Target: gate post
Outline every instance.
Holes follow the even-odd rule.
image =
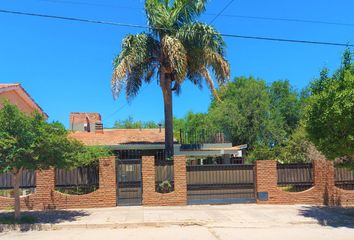
[[[186,164],[186,156],[174,156],[174,191],[169,193],[162,194],[155,191],[155,178],[156,180],[155,171],[155,158],[152,156],[142,156],[142,166],[143,198],[143,205],[152,206],[171,206],[186,205],[187,203]]]
[[[103,201],[105,206],[108,207],[112,207],[116,206],[117,202],[117,198],[116,175],[116,159],[115,155],[110,157],[100,158],[99,161],[99,189],[102,193],[103,195],[103,199],[99,199],[99,201]]]
[[[34,204],[34,209],[41,210],[51,209],[55,209],[54,201],[55,181],[55,170],[52,168],[48,170],[37,170],[36,173],[36,188]]]

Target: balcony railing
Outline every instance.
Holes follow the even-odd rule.
[[[220,131],[216,131],[198,130],[188,131],[180,129],[179,136],[179,143],[183,145],[185,144],[192,145],[208,144],[223,143],[227,143],[229,142],[224,133]]]

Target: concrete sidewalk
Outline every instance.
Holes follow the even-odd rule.
[[[303,224],[313,224],[325,226],[342,227],[348,227],[353,228],[354,223],[353,209],[333,208],[320,207],[301,205],[293,205],[289,206],[281,205],[274,205],[239,204],[235,205],[198,205],[178,207],[124,207],[93,209],[44,212],[30,212],[28,213],[36,216],[40,221],[39,229],[50,230],[82,228],[124,228],[164,226],[172,226],[174,225],[185,226],[226,227],[268,228],[273,227],[284,227]]]

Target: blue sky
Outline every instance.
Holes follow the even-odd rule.
[[[141,93],[128,105],[122,95],[117,101],[113,100],[110,89],[110,80],[112,69],[112,59],[119,53],[122,39],[127,33],[140,33],[141,29],[118,27],[4,14],[0,13],[0,82],[7,83],[20,82],[24,87],[49,115],[51,120],[57,120],[68,126],[69,112],[76,111],[101,112],[105,126],[111,126],[115,120],[122,119],[132,116],[136,119],[159,121],[163,119],[163,104],[161,90],[156,83],[143,87]],[[338,67],[344,47],[337,47],[270,42],[229,38],[225,38],[227,45],[227,57],[231,65],[231,76],[250,75],[264,79],[269,83],[275,80],[288,79],[297,89],[301,89],[317,76],[322,67],[326,66],[332,70]],[[65,16],[139,24],[146,24],[142,0],[72,0],[72,2],[85,2],[97,5],[73,4],[68,0],[0,0],[0,9],[13,10]],[[283,18],[291,18],[348,23],[354,23],[353,13],[354,1],[350,0],[335,1],[331,0],[296,1],[263,0],[237,0],[222,14]],[[212,24],[222,33],[271,37],[354,43],[354,27],[346,26],[245,19],[232,17],[221,16]],[[211,96],[206,86],[202,91],[186,82],[179,97],[174,97],[174,114],[180,118],[188,111],[207,112]],[[211,0],[206,13],[199,20],[209,22],[230,0]]]

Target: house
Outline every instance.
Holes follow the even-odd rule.
[[[89,146],[104,146],[108,147],[121,159],[137,159],[144,155],[153,155],[158,158],[164,156],[165,140],[164,128],[150,129],[106,129],[103,127],[102,118],[99,113],[88,113],[72,112],[70,115],[70,123],[71,137],[80,141]],[[179,140],[175,139],[174,149],[175,155],[187,155],[190,160],[190,164],[194,165],[198,165],[216,163],[220,164],[243,163],[243,154],[248,145],[232,146],[231,142],[226,141],[223,134],[217,133],[210,135],[198,133],[198,134],[185,133],[181,130]]]
[[[28,114],[35,112],[33,111],[37,111],[42,114],[47,118],[48,118],[48,116],[42,109],[34,100],[25,90],[20,84],[0,84],[0,109],[3,105],[3,102],[7,100],[8,101],[12,104],[16,105],[20,110]]]

